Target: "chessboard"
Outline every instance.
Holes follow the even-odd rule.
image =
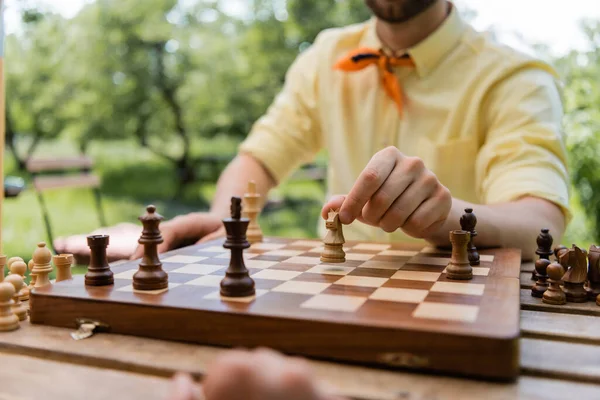
[[[398,368],[497,380],[514,380],[519,372],[519,281],[520,251],[512,249],[480,250],[481,263],[473,268],[473,279],[466,281],[449,280],[445,272],[451,252],[427,247],[365,242],[347,242],[344,246],[347,261],[337,264],[320,263],[323,241],[267,237],[244,251],[245,264],[256,286],[256,295],[243,298],[225,298],[220,295],[219,286],[230,261],[230,251],[223,247],[223,239],[183,248],[160,255],[163,268],[168,274],[168,289],[139,291],[133,288],[132,279],[140,261],[130,261],[112,265],[114,284],[107,286],[85,286],[83,275],[75,275],[72,279],[33,289],[30,300],[30,319],[32,323],[74,328],[81,319],[95,321],[114,333],[229,347],[269,347],[289,354],[390,368]]]

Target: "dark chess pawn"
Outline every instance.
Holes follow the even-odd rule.
[[[543,293],[542,300],[545,303],[555,305],[562,305],[566,303],[566,297],[560,286],[561,279],[564,274],[564,269],[562,265],[558,263],[551,263],[547,268],[548,281],[549,285],[548,289]]]
[[[142,222],[143,228],[142,234],[138,241],[144,248],[144,253],[137,272],[133,276],[133,285],[134,289],[143,291],[146,290],[160,290],[168,288],[168,275],[163,269],[158,254],[157,246],[163,242],[163,238],[159,229],[160,222],[164,219],[160,214],[156,213],[156,208],[153,204],[146,207],[146,213],[138,218]]]
[[[230,262],[224,278],[220,284],[221,289],[220,294],[226,297],[242,297],[253,296],[255,293],[255,281],[250,277],[243,258],[243,251],[251,246],[247,240],[246,234],[249,223],[249,218],[241,218],[241,198],[237,197],[231,197],[231,217],[223,220],[227,234],[226,240],[223,247],[231,250]]]
[[[553,253],[552,246],[553,242],[553,238],[550,234],[548,228],[543,228],[538,236],[536,240],[537,246],[536,254],[542,259],[549,259]],[[538,280],[536,269],[532,273],[532,280]]]
[[[593,245],[589,248],[588,257],[588,286],[586,290],[588,294],[588,299],[594,302],[600,294],[600,247]]]
[[[471,266],[476,266],[480,264],[480,256],[476,247],[474,244],[474,239],[477,235],[476,227],[477,221],[476,215],[473,212],[473,208],[465,208],[465,214],[462,215],[460,219],[461,230],[465,231],[470,233],[470,238],[469,242],[467,246],[469,262]]]
[[[532,296],[540,298],[542,297],[544,293],[548,288],[547,278],[548,278],[547,272],[547,268],[551,263],[548,259],[540,258],[535,263],[535,269],[537,273],[538,278],[531,290]]]

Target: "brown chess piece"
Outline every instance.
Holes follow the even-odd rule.
[[[249,223],[248,218],[241,218],[241,199],[238,197],[231,197],[231,217],[227,218],[223,220],[227,234],[226,240],[223,247],[231,250],[230,262],[224,278],[220,284],[220,295],[227,297],[243,297],[255,295],[255,281],[250,277],[243,258],[243,251],[250,247],[250,243],[246,240],[246,233]]]
[[[568,251],[569,250],[568,247],[567,247],[563,245],[558,245],[560,246],[555,247],[553,252],[555,257],[556,262],[559,262],[560,264],[560,256],[564,251]]]
[[[549,229],[543,228],[537,238],[536,241],[538,247],[536,253],[541,259],[545,259],[549,260],[550,257],[553,253],[552,247],[553,241],[553,237],[549,234]],[[536,281],[540,278],[537,275],[537,270],[535,269],[533,270],[531,279]]]
[[[600,247],[593,245],[589,248],[588,257],[588,286],[586,290],[588,294],[588,300],[594,301],[600,294]]]
[[[143,223],[143,231],[138,243],[144,246],[144,253],[137,272],[133,275],[133,287],[137,290],[158,290],[168,288],[168,274],[163,270],[161,261],[159,259],[157,247],[163,240],[159,227],[160,222],[165,218],[156,212],[156,208],[153,204],[146,207],[146,213],[138,218]]]
[[[24,261],[20,258],[10,263],[10,268],[11,274],[17,275],[21,277],[22,281],[25,282],[25,275],[27,270],[27,266]],[[25,301],[29,299],[30,290],[28,286],[24,284],[22,288],[19,293],[19,301]]]
[[[33,266],[32,273],[36,275],[35,283],[34,287],[37,288],[52,284],[49,279],[49,275],[53,269],[51,263],[52,254],[44,242],[39,242],[37,247],[32,256],[33,262]]]
[[[72,280],[72,273],[71,269],[73,261],[73,254],[61,254],[53,256],[53,262],[57,269],[56,278],[55,282],[59,282],[68,280]]]
[[[544,303],[556,305],[561,305],[566,303],[566,297],[560,286],[561,279],[564,274],[564,269],[562,265],[558,263],[551,263],[547,268],[548,281],[549,285],[548,289],[543,293],[542,300]]]
[[[13,313],[17,316],[20,321],[26,320],[27,316],[27,310],[21,302],[20,297],[24,284],[22,277],[16,274],[12,274],[6,277],[5,281],[13,285],[15,289],[15,292],[12,299],[13,301],[12,305],[11,305]]]
[[[535,269],[537,272],[538,279],[532,288],[531,291],[532,296],[540,298],[544,295],[543,294],[548,288],[547,277],[548,279],[547,271],[547,267],[551,264],[550,260],[543,258],[539,258],[535,263]]]
[[[450,240],[452,244],[452,253],[450,262],[446,269],[446,278],[454,280],[469,280],[473,278],[472,267],[469,262],[467,245],[470,239],[470,233],[462,230],[450,231]]]
[[[319,260],[324,263],[341,263],[345,262],[345,253],[343,247],[345,240],[343,233],[341,221],[339,219],[339,211],[335,210],[330,210],[326,222],[327,233],[323,241],[324,245],[324,249]]]
[[[596,299],[596,303],[599,307],[600,305],[600,295],[598,295]]]
[[[14,287],[11,283],[7,282],[0,282],[0,331],[10,331],[18,329],[20,326],[19,322],[19,318],[15,315],[12,309],[13,300],[12,299],[16,292]]]
[[[563,286],[563,290],[566,296],[567,302],[572,302],[579,303],[587,301],[587,294],[584,288],[584,284],[587,279],[587,252],[573,245],[571,249],[560,253],[560,262],[564,267],[568,269],[562,278]]]
[[[85,275],[85,285],[90,286],[105,286],[114,284],[114,277],[112,272],[108,263],[106,250],[109,243],[109,235],[91,235],[87,237],[87,242],[90,249],[90,263],[86,274]]]
[[[460,222],[461,228],[462,230],[470,233],[470,238],[469,242],[467,246],[469,262],[471,266],[476,266],[480,264],[480,256],[477,249],[474,244],[474,239],[477,235],[476,227],[477,219],[474,213],[472,208],[465,208],[465,214],[461,215]]]

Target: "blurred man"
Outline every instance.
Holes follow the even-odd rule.
[[[229,197],[243,194],[249,180],[255,180],[263,198],[302,164],[309,161],[324,148],[328,153],[328,193],[334,196],[323,206],[323,213],[332,208],[340,208],[341,219],[347,239],[387,241],[425,240],[435,245],[449,245],[448,232],[456,228],[465,207],[474,207],[478,218],[478,247],[501,246],[522,248],[524,258],[532,257],[539,228],[548,227],[557,239],[563,234],[568,214],[568,179],[565,150],[561,130],[562,108],[553,70],[548,65],[495,43],[466,24],[452,4],[444,0],[364,0],[375,16],[369,22],[323,31],[309,49],[300,54],[287,73],[286,84],[264,116],[258,120],[233,161],[221,175],[210,212],[179,216],[161,225],[165,240],[161,252],[191,240],[210,239],[224,234],[221,220],[229,214]]]
[[[568,215],[568,179],[565,150],[561,132],[562,109],[553,71],[547,65],[498,44],[467,26],[451,3],[444,0],[365,0],[375,17],[366,23],[321,32],[311,48],[301,54],[289,70],[284,88],[241,146],[237,157],[221,175],[211,211],[177,217],[163,225],[164,251],[190,239],[209,239],[223,234],[221,219],[229,214],[229,197],[243,194],[249,180],[255,180],[262,197],[324,148],[328,153],[329,194],[336,194],[323,206],[323,214],[330,208],[340,208],[340,216],[348,239],[393,240],[424,239],[436,245],[448,245],[448,230],[456,229],[464,207],[474,207],[478,217],[478,246],[507,246],[521,248],[526,259],[532,256],[539,228],[548,227],[556,237],[562,236]],[[270,353],[261,355],[232,352],[214,366],[206,378],[204,391],[208,400],[253,399],[324,399],[305,370],[297,364]],[[193,399],[194,386],[188,379],[179,377],[173,399]]]

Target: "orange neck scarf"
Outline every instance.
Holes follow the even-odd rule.
[[[392,67],[402,66],[409,67],[415,67],[414,61],[408,55],[400,57],[390,56],[386,54],[381,50],[375,50],[368,48],[359,48],[351,52],[335,64],[334,69],[350,72],[360,71],[371,65],[377,65],[382,75],[382,84],[387,94],[395,103],[401,116],[403,112],[403,104],[402,91],[400,85],[393,72]]]

